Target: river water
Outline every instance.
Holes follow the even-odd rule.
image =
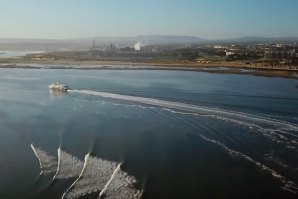
[[[298,198],[298,97],[297,80],[290,79],[259,77],[247,75],[213,74],[203,72],[154,70],[95,70],[29,69],[0,69],[0,198],[41,198],[45,199],[64,198],[253,198]],[[51,92],[47,89],[49,84],[56,81],[69,85],[73,90],[67,93]]]

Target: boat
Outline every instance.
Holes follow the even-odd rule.
[[[58,82],[56,83],[50,84],[49,87],[50,90],[61,91],[66,92],[71,89],[70,88],[70,87],[66,85],[60,84]]]

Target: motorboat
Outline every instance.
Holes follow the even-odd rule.
[[[71,89],[70,88],[70,87],[66,85],[60,84],[58,82],[56,83],[50,84],[49,87],[50,90],[61,91],[66,92]]]

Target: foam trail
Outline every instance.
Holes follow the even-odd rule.
[[[38,160],[40,167],[41,170],[40,175],[42,174],[42,165],[41,160],[38,155],[35,148],[34,148],[33,144],[29,145],[31,146],[31,148],[33,151],[35,155]]]
[[[203,135],[199,134],[198,135],[198,136],[209,142],[216,144],[222,147],[229,155],[234,156],[240,157],[247,160],[248,161],[254,163],[255,165],[263,170],[270,172],[272,176],[280,180],[280,181],[283,185],[282,189],[293,193],[296,194],[298,193],[298,189],[297,185],[293,182],[288,180],[283,176],[274,170],[266,166],[255,160],[249,156],[242,153],[229,148],[227,146],[220,142],[212,139],[210,139]]]
[[[38,148],[34,147],[34,145],[32,144],[30,145],[35,155],[38,160],[40,167],[41,170],[40,175],[44,174],[48,174],[54,172],[55,172],[57,164],[55,157],[48,155],[47,152],[44,151]]]
[[[242,119],[243,120],[253,121],[253,123],[259,123],[265,125],[270,125],[281,129],[286,130],[298,131],[298,125],[294,124],[280,120],[259,116],[248,114],[240,112],[231,111],[219,109],[200,106],[182,103],[178,102],[174,102],[156,99],[150,98],[141,97],[124,95],[102,92],[86,90],[71,90],[70,92],[99,96],[101,97],[128,101],[140,103],[150,105],[173,109],[194,112],[199,114],[203,114],[207,115],[210,114],[225,117]],[[293,135],[297,137],[298,135]]]
[[[61,199],[65,198],[66,194],[72,189],[82,176],[85,170],[89,156],[89,154],[87,154],[84,159],[84,163],[83,168],[79,176],[64,193],[61,198]]]
[[[61,150],[59,146],[57,153],[58,159],[58,164],[56,172],[53,178],[54,179],[55,179],[60,170],[61,155]]]

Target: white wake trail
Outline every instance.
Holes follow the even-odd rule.
[[[60,169],[61,155],[61,151],[60,146],[57,151],[58,163],[57,169],[55,174],[53,178],[54,180],[56,178],[57,174],[58,174]]]
[[[270,118],[261,116],[253,115],[245,113],[225,110],[194,105],[177,102],[142,97],[123,95],[111,93],[95,91],[85,90],[71,90],[68,92],[77,93],[91,95],[99,96],[100,97],[127,101],[134,102],[166,108],[177,110],[187,111],[195,113],[202,115],[212,115],[230,118],[234,119],[236,118],[240,120],[249,121],[255,124],[269,125],[276,130],[289,130],[293,131],[298,132],[298,125],[294,124],[284,121]],[[298,135],[290,134],[295,137],[298,138]]]

